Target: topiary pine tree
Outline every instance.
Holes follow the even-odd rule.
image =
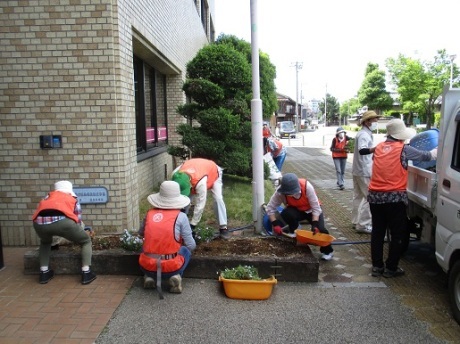
[[[250,103],[252,98],[252,72],[250,60],[250,44],[233,36],[221,36],[215,43],[205,46],[197,54],[187,65],[187,78],[183,86],[183,91],[193,101],[178,107],[178,112],[187,119],[187,122],[179,125],[176,130],[182,137],[182,146],[169,146],[168,153],[185,159],[190,156],[210,159],[214,161],[225,169],[227,173],[243,176],[251,176],[252,172],[251,160],[252,156],[251,119]],[[269,106],[266,110],[272,114],[276,107],[276,96],[274,84],[275,74],[275,67],[269,63],[268,57],[264,56],[264,63],[265,69],[259,73],[264,75],[265,93],[263,93],[261,84],[261,97],[266,96]]]

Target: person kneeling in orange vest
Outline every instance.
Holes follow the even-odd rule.
[[[148,211],[139,231],[139,236],[144,237],[143,250],[139,257],[139,264],[141,269],[144,273],[144,288],[154,288],[156,278],[156,285],[161,298],[161,281],[162,277],[169,278],[170,293],[182,293],[182,275],[190,261],[191,257],[191,253],[196,247],[196,243],[192,235],[192,231],[187,216],[182,210],[189,205],[190,201],[188,197],[181,195],[179,183],[172,181],[164,181],[160,186],[159,193],[148,195],[147,200],[154,208]]]

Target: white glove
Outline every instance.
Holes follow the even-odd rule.
[[[432,158],[430,159],[435,160],[437,159],[437,148],[434,149],[430,151],[431,155]]]

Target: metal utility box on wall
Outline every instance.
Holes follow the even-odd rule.
[[[60,135],[40,135],[40,148],[43,149],[62,148],[62,136]]]

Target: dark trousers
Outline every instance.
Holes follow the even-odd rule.
[[[407,220],[406,205],[402,202],[396,202],[398,203],[370,204],[370,208],[372,216],[371,252],[372,266],[380,268],[385,267],[390,270],[396,270],[398,266],[401,255],[402,239],[407,230]],[[383,255],[384,253],[384,239],[387,228],[389,229],[390,235],[390,240],[388,256],[384,265]]]
[[[289,227],[290,232],[293,233],[299,226],[299,222],[303,220],[307,220],[311,225],[312,219],[312,213],[307,213],[303,211],[298,210],[296,207],[289,207],[284,208],[280,215],[283,220]],[[318,220],[318,228],[321,233],[330,234],[325,227],[324,222],[324,217],[322,212]],[[333,252],[332,244],[327,246],[320,247],[320,252],[326,254]]]

